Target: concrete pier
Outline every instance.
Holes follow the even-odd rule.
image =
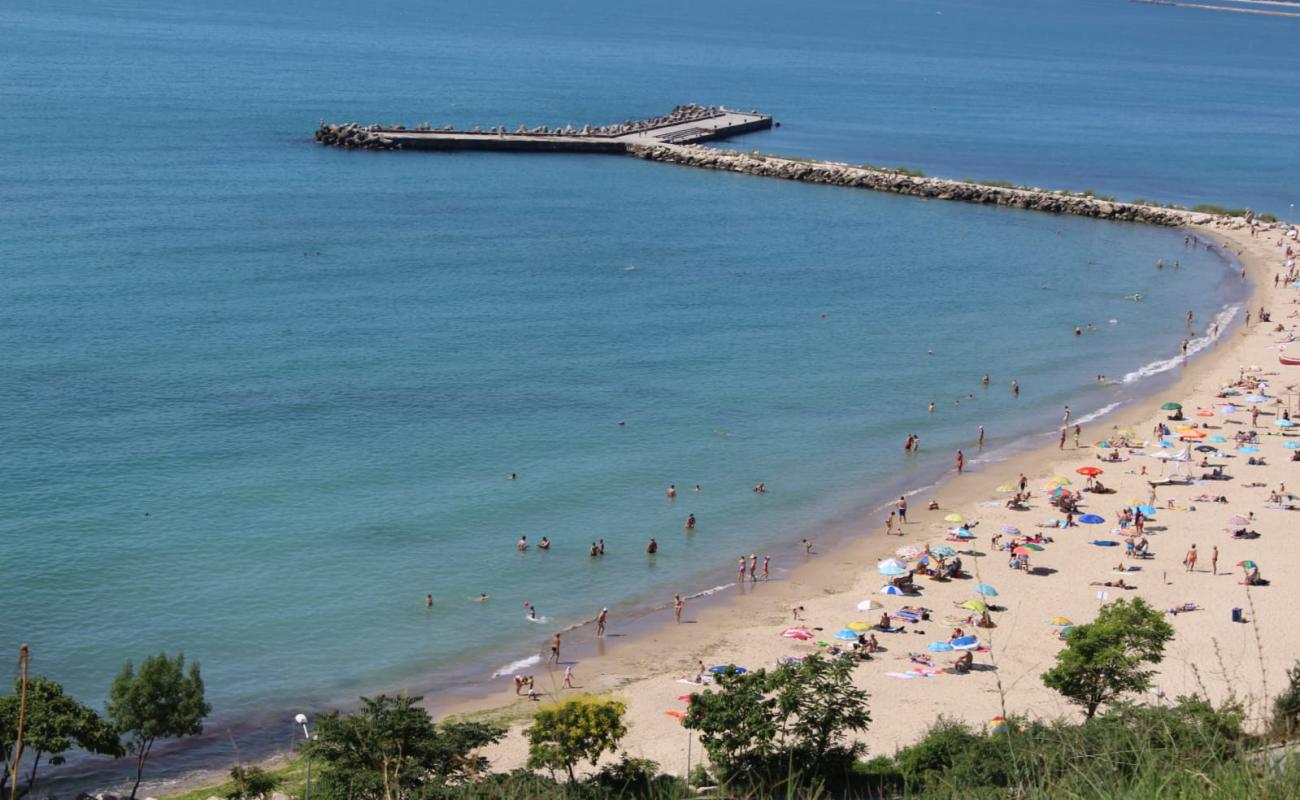
[[[623,154],[633,146],[682,145],[724,139],[743,133],[771,128],[774,120],[768,115],[693,104],[678,107],[661,117],[597,126],[586,125],[581,128],[520,127],[510,132],[503,125],[487,130],[434,129],[425,125],[409,130],[402,126],[361,125],[320,125],[315,140],[326,145],[365,149],[536,151]]]

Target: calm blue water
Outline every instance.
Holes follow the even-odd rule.
[[[1292,21],[1106,3],[711,3],[481,2],[453,10],[421,3],[116,2],[9,1],[0,6],[0,91],[6,122],[0,170],[0,351],[0,649],[31,643],[35,667],[97,704],[122,660],[180,648],[201,662],[219,723],[279,730],[286,715],[389,685],[441,690],[536,651],[549,633],[611,605],[618,615],[729,581],[738,554],[772,552],[781,571],[797,563],[792,545],[819,526],[933,478],[984,423],[991,447],[1052,427],[1064,402],[1084,414],[1143,392],[1138,370],[1176,353],[1188,308],[1205,324],[1244,289],[1218,257],[1184,247],[1180,233],[696,171],[614,157],[347,153],[308,143],[318,119],[474,125],[605,122],[661,112],[686,100],[764,109],[785,124],[739,146],[1191,203],[1209,201],[1285,212],[1300,178],[1299,101],[1276,88],[1276,75],[1300,74]],[[518,535],[555,540],[552,553],[516,553]],[[921,433],[925,455],[902,461],[905,433]],[[548,624],[524,622],[522,600],[535,601]],[[597,563],[584,551],[602,537],[610,553]],[[642,551],[650,535],[662,545],[653,562]],[[700,518],[692,537],[681,530],[687,512]],[[1097,373],[1131,382],[1099,387]]]

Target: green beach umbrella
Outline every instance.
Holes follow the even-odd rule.
[[[1161,409],[1166,410],[1173,411],[1182,409],[1182,404],[1175,402],[1165,402],[1161,407]]]

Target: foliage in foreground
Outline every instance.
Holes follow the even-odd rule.
[[[435,795],[445,784],[469,781],[486,771],[487,761],[474,753],[481,747],[499,740],[506,731],[501,727],[478,722],[446,722],[436,725],[425,710],[417,706],[422,697],[380,695],[374,698],[361,698],[362,706],[357,712],[345,716],[336,711],[319,716],[314,737],[303,745],[303,752],[320,765],[319,780],[313,784],[313,792],[322,797],[352,800],[400,800]]]
[[[62,685],[39,674],[29,680],[24,735],[24,759],[30,759],[30,766],[20,765],[19,774],[11,775],[11,765],[17,734],[21,687],[21,679],[15,682],[15,694],[0,697],[0,754],[4,759],[3,773],[0,777],[0,794],[10,795],[10,779],[19,784],[17,796],[21,797],[31,792],[36,784],[39,768],[43,762],[55,766],[64,763],[64,754],[75,747],[87,752],[117,757],[123,753],[115,728],[91,709],[64,692]],[[23,771],[27,781],[23,785]]]
[[[1101,706],[1113,702],[1126,693],[1145,692],[1150,686],[1154,671],[1147,668],[1162,661],[1165,644],[1174,637],[1174,630],[1164,619],[1164,615],[1140,598],[1129,601],[1122,598],[1102,607],[1095,621],[1075,626],[1068,635],[1066,647],[1057,654],[1055,666],[1042,675],[1044,685],[1059,692],[1069,701],[1082,707],[1087,718],[1092,718]]]
[[[135,756],[135,779],[130,798],[136,798],[145,765],[157,739],[174,738],[201,734],[203,730],[202,720],[212,711],[207,701],[198,663],[192,663],[186,671],[184,653],[172,658],[161,652],[158,656],[145,658],[137,672],[129,659],[111,685],[106,712],[120,733],[127,737],[126,750]]]
[[[561,768],[567,773],[570,782],[575,781],[574,767],[581,761],[588,761],[593,767],[605,752],[613,753],[628,730],[622,719],[627,707],[620,701],[584,695],[544,706],[535,715],[533,724],[526,732],[529,742],[528,767],[549,769],[552,773]]]
[[[692,694],[684,725],[699,732],[699,739],[720,777],[733,787],[749,790],[785,785],[790,788],[840,780],[863,750],[861,743],[848,741],[851,735],[865,731],[871,720],[867,705],[868,694],[852,684],[852,662],[810,656],[798,664],[786,663],[774,669],[740,674],[731,669],[719,675],[715,691]]]

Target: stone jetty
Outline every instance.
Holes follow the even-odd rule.
[[[457,130],[450,126],[436,129],[426,123],[409,130],[401,125],[320,124],[314,139],[323,145],[354,149],[381,150],[480,150],[625,154],[663,163],[774,178],[874,190],[929,199],[948,200],[1173,227],[1200,223],[1239,228],[1258,223],[1250,213],[1242,217],[1228,217],[1152,205],[1117,202],[1097,197],[1026,187],[996,186],[948,179],[924,177],[873,167],[702,147],[701,143],[780,126],[769,115],[687,103],[662,116],[598,126],[528,127]]]

